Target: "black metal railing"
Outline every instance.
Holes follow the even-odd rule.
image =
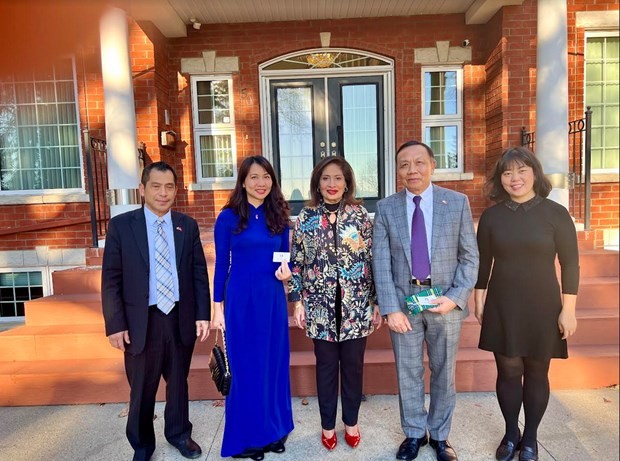
[[[569,184],[571,187],[571,197],[575,218],[583,222],[585,230],[590,230],[591,206],[591,124],[592,111],[588,106],[584,118],[575,120],[569,123],[569,149],[571,160],[571,171],[569,174]]]
[[[106,199],[106,193],[109,187],[108,178],[106,141],[101,139],[90,137],[88,128],[83,131],[83,140],[86,151],[86,161],[88,186],[90,201],[91,232],[92,240],[92,246],[96,249],[99,245],[99,238],[106,235],[107,225],[110,218],[110,208]]]
[[[535,133],[534,131],[530,132],[527,132],[525,127],[522,127],[521,136],[521,145],[528,148],[529,149],[533,152],[535,151]]]
[[[591,220],[591,129],[592,111],[588,105],[584,118],[571,121],[568,125],[570,170],[568,180],[570,195],[571,212],[577,221],[582,222],[585,230],[590,230]],[[524,126],[521,132],[521,144],[533,151],[535,150],[535,132],[528,132]]]

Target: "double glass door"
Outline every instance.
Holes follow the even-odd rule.
[[[329,156],[342,156],[351,164],[356,178],[358,197],[363,199],[367,210],[373,211],[378,200],[384,196],[384,127],[383,76],[365,76],[361,77],[327,77],[297,80],[271,80],[270,87],[272,141],[274,156],[274,164],[283,193],[290,204],[294,215],[302,208],[305,201],[310,197],[309,186],[312,169],[322,159]]]

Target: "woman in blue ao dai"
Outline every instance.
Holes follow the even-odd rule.
[[[237,184],[228,201],[216,220],[215,229],[216,262],[214,280],[214,312],[213,327],[225,330],[230,367],[233,378],[230,392],[226,399],[225,411],[226,415],[221,457],[263,459],[265,452],[284,453],[286,438],[293,429],[289,368],[290,359],[287,302],[283,283],[292,277],[287,263],[273,263],[274,252],[289,252],[288,206],[278,186],[273,168],[264,157],[254,156],[245,159],[239,170]]]

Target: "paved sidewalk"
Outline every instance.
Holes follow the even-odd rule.
[[[126,404],[106,404],[35,407],[0,407],[0,461],[32,461],[131,460],[132,452],[124,436]],[[539,432],[539,461],[619,461],[619,393],[617,388],[595,390],[561,391],[553,392]],[[343,441],[343,425],[338,425],[339,446],[332,452],[327,452],[320,443],[319,415],[316,398],[308,398],[305,406],[300,398],[293,398],[295,429],[290,436],[284,454],[266,454],[265,461],[305,461],[340,460],[381,461],[394,460],[396,451],[403,438],[400,427],[397,396],[369,396],[362,405],[360,419],[362,441],[358,449],[351,449]],[[503,435],[503,423],[494,393],[459,393],[450,440],[462,461],[493,461],[495,448]],[[202,460],[220,460],[224,410],[219,401],[195,401],[190,403],[190,414],[194,427],[193,437],[203,448]],[[158,445],[152,461],[179,461],[184,459],[163,437],[163,404],[157,403],[155,427]],[[433,450],[425,445],[416,461],[435,461]]]

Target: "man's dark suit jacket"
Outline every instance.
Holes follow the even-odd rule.
[[[145,346],[149,304],[149,258],[148,241],[144,211],[140,208],[117,216],[110,220],[106,239],[102,269],[102,302],[107,336],[121,331],[128,330],[131,343],[126,346],[126,351],[132,354],[140,354]],[[179,324],[181,341],[188,346],[194,344],[196,337],[196,320],[210,320],[210,295],[206,263],[196,221],[188,216],[174,211],[171,214],[179,284]]]

